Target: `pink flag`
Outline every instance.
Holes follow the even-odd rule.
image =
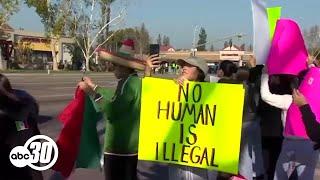
[[[301,71],[307,68],[307,60],[308,54],[301,31],[297,23],[292,20],[288,19],[280,19],[277,23],[275,32],[267,62],[267,64],[269,75],[276,74],[287,74],[298,75],[300,71]]]
[[[315,68],[310,69],[304,79],[299,88],[299,91],[304,95],[310,106],[312,111],[316,116],[316,117],[320,124],[320,88],[320,68]],[[287,115],[287,119],[285,129],[285,134],[288,136],[296,136],[306,138],[308,138],[303,122],[301,113],[298,107],[294,104],[292,104],[289,109]]]

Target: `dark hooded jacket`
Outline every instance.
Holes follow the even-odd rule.
[[[0,102],[0,155],[0,167],[1,171],[0,175],[0,179],[7,180],[28,180],[43,179],[41,173],[31,169],[30,167],[18,168],[12,165],[9,158],[10,151],[17,146],[23,146],[28,139],[35,135],[40,134],[37,124],[38,114],[39,110],[38,105],[33,97],[26,92],[21,90],[14,90],[14,94],[16,95],[20,102],[11,102],[7,98],[2,98]],[[25,128],[21,128],[18,125],[24,124]]]

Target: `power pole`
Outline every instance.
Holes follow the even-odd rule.
[[[194,30],[193,45],[191,50],[192,54],[192,56],[195,56],[196,54],[197,49],[196,40],[197,33],[199,30],[199,26],[197,25],[194,29]]]

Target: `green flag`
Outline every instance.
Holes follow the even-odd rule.
[[[97,107],[97,106],[92,97],[86,96],[85,103],[85,107],[84,109],[82,130],[81,137],[79,153],[76,162],[76,167],[81,168],[96,168],[100,167],[100,160],[102,153],[102,147],[99,141],[99,135],[97,131],[97,124],[99,120],[103,118],[102,114]],[[103,97],[103,100],[106,101],[110,100],[113,95],[115,91],[104,88],[100,92]]]

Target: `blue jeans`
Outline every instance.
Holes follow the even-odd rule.
[[[206,169],[197,168],[193,167],[182,166],[173,164],[170,164],[169,167],[169,180],[208,180],[208,170]]]
[[[318,160],[319,152],[314,150],[313,147],[314,143],[309,140],[293,139],[285,138],[283,143],[281,152],[279,158],[277,162],[274,180],[288,180],[292,172],[296,169],[297,175],[299,180],[313,180],[316,166]]]
[[[262,155],[261,134],[260,125],[259,126],[259,121],[249,121],[243,123],[242,128],[241,147],[240,152],[239,173],[243,176],[248,180],[252,180],[255,175],[259,176],[264,174],[263,160]]]
[[[155,162],[145,161],[139,160],[137,166],[137,179],[140,180],[168,180],[169,178],[169,165],[164,163],[159,163]]]

